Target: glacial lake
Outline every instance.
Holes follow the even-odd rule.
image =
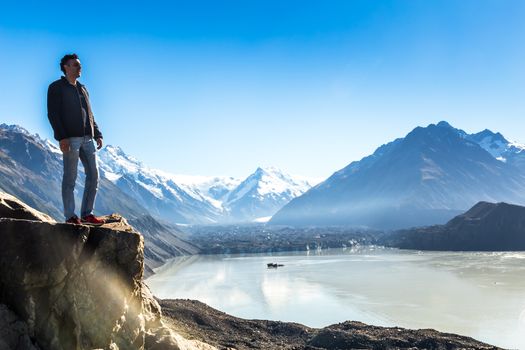
[[[353,320],[380,326],[396,326],[415,329],[428,328],[465,335],[504,348],[525,349],[525,252],[426,252],[369,247],[363,247],[356,249],[332,249],[308,252],[268,254],[194,256],[177,258],[155,270],[156,274],[145,281],[158,298],[179,298],[196,299],[229,314],[246,319],[265,319],[297,322],[313,327],[322,327],[347,320]],[[274,270],[267,268],[267,263],[277,263],[285,265]]]

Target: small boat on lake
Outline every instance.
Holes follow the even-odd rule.
[[[272,263],[268,263],[267,266],[269,268],[275,268],[285,266],[282,264]]]

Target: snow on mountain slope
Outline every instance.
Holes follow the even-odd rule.
[[[224,206],[228,211],[232,220],[253,220],[258,218],[271,216],[291,200],[296,197],[301,195],[311,188],[313,184],[302,178],[289,175],[274,167],[259,168],[254,173],[249,176],[233,190],[229,193],[225,200]]]
[[[506,139],[503,135],[499,133],[495,133],[487,129],[486,129],[478,133],[470,135],[469,134],[467,138],[477,143],[484,149],[488,152],[495,158],[501,161],[505,162],[509,158],[521,153],[525,156],[525,145],[515,142],[511,142]]]
[[[164,193],[163,189],[166,189],[180,199],[182,193],[189,196],[196,200],[215,207],[219,212],[223,212],[222,201],[223,197],[230,191],[236,187],[241,181],[232,177],[222,177],[179,175],[174,175],[161,170],[148,168],[141,162],[136,159],[125,154],[120,147],[107,146],[99,153],[100,163],[100,167],[106,177],[115,182],[124,174],[131,176],[139,183],[153,193],[161,200]]]
[[[310,188],[316,181],[290,176],[275,168],[259,168],[244,181],[231,177],[223,177],[176,175],[147,167],[141,162],[123,152],[121,148],[107,145],[103,150],[99,152],[100,168],[102,175],[137,198],[141,204],[149,208],[153,207],[156,214],[162,216],[169,214],[170,207],[175,211],[180,212],[181,216],[187,219],[184,223],[203,223],[249,221],[262,217],[271,216],[285,204],[295,197],[300,195]]]
[[[52,153],[62,155],[62,153],[56,143],[50,140],[41,138],[39,134],[32,134],[24,128],[18,125],[10,125],[3,123],[0,126],[0,130],[13,134],[20,134],[25,136],[29,138],[38,144],[46,149],[50,150]]]
[[[221,207],[225,196],[243,181],[232,177],[222,176],[211,177],[213,176],[183,175],[177,174],[170,177],[182,188],[200,193],[208,198],[208,200],[216,202]]]
[[[176,183],[173,176],[163,171],[149,168],[139,161],[123,152],[121,148],[108,145],[99,152],[99,165],[102,175],[130,194],[147,208],[153,211],[154,215],[159,216],[166,220],[181,223],[210,223],[217,222],[222,212],[222,208],[215,201],[211,201],[196,189],[188,188],[183,188]]]
[[[132,198],[136,203],[156,217],[170,222],[192,224],[199,224],[238,221],[236,220],[249,221],[262,217],[273,215],[283,204],[306,190],[306,181],[292,180],[271,167],[257,177],[251,176],[249,181],[223,176],[199,176],[175,175],[148,167],[137,159],[126,154],[121,148],[108,145],[98,152],[99,171],[101,179],[107,180],[121,191]],[[55,173],[60,176],[62,154],[56,142],[40,138],[17,125],[0,124],[0,130],[10,135],[21,135],[32,140],[42,148],[49,151],[58,167]],[[240,219],[231,215],[232,209],[227,201],[232,191],[236,193],[235,207],[233,211],[238,210],[243,203],[252,206],[245,211],[252,212],[254,216],[244,216]],[[27,153],[30,159],[33,152],[27,148],[28,143],[22,143],[17,152]],[[253,194],[249,190],[255,190],[257,201],[251,202],[242,197]],[[99,201],[106,197],[110,202],[111,197],[106,190],[99,193]],[[260,213],[260,207],[273,209]],[[79,169],[82,176],[82,165]]]
[[[230,205],[235,202],[242,199],[248,194],[254,195],[259,198],[263,198],[269,195],[279,195],[293,198],[301,194],[313,186],[305,180],[296,178],[289,175],[274,167],[259,168],[256,171],[240,184],[231,192],[226,201]]]

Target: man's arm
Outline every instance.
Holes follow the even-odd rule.
[[[55,84],[51,84],[48,89],[47,100],[47,104],[48,118],[53,129],[54,133],[54,138],[59,141],[66,138],[66,134],[63,127],[60,112],[61,114],[61,104],[62,98],[59,87]]]
[[[94,138],[97,139],[102,139],[103,137],[103,136],[99,129],[97,124],[94,119],[94,116],[93,118],[93,122],[94,134]]]
[[[93,130],[94,134],[93,136],[97,143],[97,149],[101,149],[103,144],[103,136],[99,129],[94,117],[93,113],[91,109],[91,106],[89,98],[89,93],[86,87],[82,85],[82,88],[85,93],[87,101],[88,106],[91,111],[91,115],[93,116]]]
[[[99,151],[103,146],[103,139],[101,136],[100,138],[96,138],[97,148]]]

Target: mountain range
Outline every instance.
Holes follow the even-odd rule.
[[[381,146],[371,155],[351,163],[316,186],[314,181],[288,175],[275,168],[259,168],[244,180],[230,177],[191,176],[170,174],[161,170],[149,168],[140,161],[128,155],[119,147],[107,146],[99,152],[100,178],[100,190],[96,205],[99,213],[119,212],[138,224],[153,220],[169,231],[173,224],[199,224],[253,222],[264,222],[271,218],[270,224],[299,225],[345,225],[383,229],[395,229],[444,223],[480,201],[525,204],[525,146],[508,140],[502,135],[486,129],[478,133],[469,134],[444,122],[417,127],[405,136]],[[62,206],[60,196],[61,170],[61,154],[55,143],[43,139],[19,126],[1,124],[0,129],[0,188],[61,221]],[[83,175],[81,170],[77,187],[77,197],[82,193]],[[157,229],[155,236],[162,236]]]
[[[292,199],[307,191],[314,183],[310,180],[292,176],[274,167],[257,168],[255,172],[243,180],[230,177],[216,177],[175,175],[147,167],[141,162],[127,155],[119,147],[107,146],[99,152],[100,166],[102,175],[149,210],[152,215],[174,223],[193,224],[234,223],[267,220],[276,212]]]
[[[132,219],[149,215],[163,222],[174,224],[202,224],[265,221],[293,198],[307,191],[316,182],[289,175],[276,168],[257,168],[255,172],[243,180],[230,177],[217,177],[174,175],[161,170],[149,168],[134,157],[128,155],[119,147],[108,145],[98,152],[100,176],[99,194],[97,198],[96,207],[99,213],[118,211],[123,215]],[[20,198],[29,204],[49,214],[58,220],[62,219],[62,207],[60,195],[62,166],[61,153],[55,143],[41,138],[19,126],[2,124],[0,128],[0,176],[0,188]],[[76,189],[77,198],[83,192],[83,176],[82,167],[80,167],[79,178]]]
[[[426,127],[417,127],[405,136],[379,147],[372,155],[351,163],[302,195],[292,200],[271,218],[270,223],[292,225],[347,225],[389,229],[444,223],[481,201],[525,204],[525,146],[506,140],[501,134],[486,130],[473,134],[469,134],[443,121]]]

